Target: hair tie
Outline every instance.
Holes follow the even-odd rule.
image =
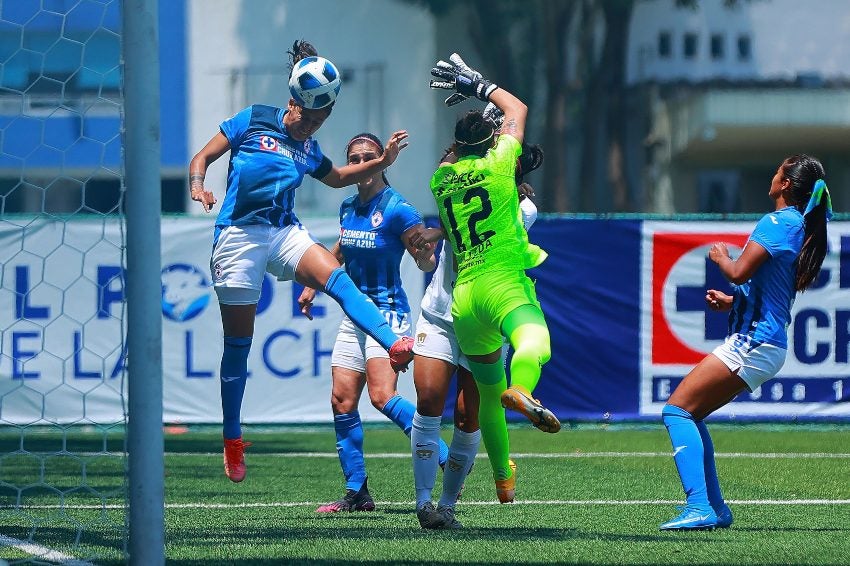
[[[828,221],[832,218],[833,214],[830,194],[827,185],[823,179],[818,179],[815,183],[811,196],[803,214],[804,216],[806,215],[823,202],[826,207],[826,220]]]
[[[491,130],[490,134],[484,138],[476,142],[467,142],[456,139],[455,138],[455,142],[461,145],[472,146],[478,145],[483,143],[489,140],[494,136],[495,130]]]

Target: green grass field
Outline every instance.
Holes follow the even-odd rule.
[[[343,485],[331,427],[264,429],[246,426],[248,476],[242,484],[231,484],[222,473],[219,432],[206,428],[166,437],[166,532],[168,564],[182,565],[310,563],[314,564],[515,563],[538,564],[850,564],[850,426],[712,425],[722,486],[736,516],[732,529],[709,532],[661,533],[656,526],[674,515],[683,497],[662,425],[581,425],[550,436],[526,427],[511,429],[512,446],[518,466],[517,504],[498,505],[487,459],[478,458],[457,510],[464,529],[447,533],[420,530],[413,508],[412,476],[407,439],[394,427],[367,424],[366,445],[370,489],[379,506],[375,512],[317,516],[315,506],[339,498]],[[79,557],[102,556],[94,564],[120,563],[115,552],[123,518],[123,511],[82,508],[97,498],[85,491],[68,493],[65,512],[48,506],[57,499],[55,490],[26,492],[29,510],[0,510],[0,557],[11,560],[28,557],[18,549],[2,546],[2,536],[25,540],[34,523],[40,528],[33,542]],[[63,490],[72,490],[79,465],[72,459],[46,467]],[[87,480],[102,493],[121,486],[121,467],[93,467],[104,476]],[[20,464],[6,456],[0,462],[0,481],[7,482]],[[0,483],[0,504],[10,505],[14,490]],[[49,438],[28,444],[29,450],[54,450]],[[76,546],[68,544],[80,523],[89,525]],[[11,451],[15,442],[0,435],[0,448]],[[86,449],[85,437],[72,437],[79,450]],[[122,504],[116,492],[103,502]],[[62,484],[62,467],[68,472],[67,486]]]

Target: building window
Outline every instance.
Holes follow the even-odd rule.
[[[668,31],[661,31],[658,35],[658,52],[659,58],[667,59],[671,57],[672,53],[672,42],[671,33]]]
[[[714,60],[720,60],[724,58],[725,54],[725,47],[724,36],[719,33],[715,34],[711,34],[710,43],[711,58]]]
[[[683,40],[683,54],[686,59],[693,59],[697,56],[698,41],[698,37],[696,33],[690,32],[684,35]]]
[[[738,56],[739,61],[749,61],[752,55],[751,50],[751,40],[750,36],[746,35],[740,35],[737,40]]]

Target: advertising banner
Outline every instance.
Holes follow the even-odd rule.
[[[549,325],[553,353],[534,394],[563,419],[608,420],[656,419],[677,384],[726,334],[727,314],[708,312],[704,300],[706,288],[730,289],[715,265],[707,259],[707,250],[714,241],[727,241],[734,257],[756,222],[691,222],[540,218],[529,236],[551,254],[545,263],[530,272]],[[0,228],[0,329],[0,422],[23,424],[43,422],[76,423],[121,421],[124,367],[146,360],[127,360],[123,335],[125,275],[121,263],[121,226],[114,218],[59,221],[36,219],[4,222]],[[829,251],[821,274],[813,288],[797,295],[790,327],[788,357],[778,377],[752,392],[745,392],[717,414],[724,418],[794,419],[850,418],[850,222],[832,222],[829,227]],[[214,423],[221,420],[218,371],[222,347],[221,321],[208,265],[213,236],[211,218],[180,217],[162,219],[162,294],[164,414],[165,422]],[[246,423],[330,422],[330,355],[342,314],[335,301],[318,294],[311,322],[300,314],[297,303],[300,286],[266,276],[258,309],[242,416]],[[416,317],[426,278],[407,257],[401,272]],[[328,246],[339,236],[338,222],[332,218],[305,221],[313,236]],[[385,420],[363,393],[360,407],[364,420]],[[412,370],[399,377],[399,392],[413,401]]]

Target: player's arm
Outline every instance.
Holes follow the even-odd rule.
[[[200,202],[206,212],[210,212],[212,206],[217,203],[212,191],[207,191],[204,184],[206,172],[210,164],[215,161],[230,149],[229,140],[220,130],[191,160],[189,166],[189,172],[190,192],[192,200]]]
[[[522,143],[524,139],[524,131],[526,123],[528,108],[524,103],[512,94],[504,89],[500,88],[496,88],[490,95],[489,100],[499,108],[505,115],[500,131],[502,135],[506,134],[513,137]]]
[[[355,164],[349,164],[339,167],[334,166],[320,181],[331,188],[342,188],[356,184],[367,179],[384,170],[394,162],[400,151],[408,145],[408,134],[406,130],[393,132],[388,141],[380,158]]]
[[[433,243],[424,243],[420,246],[414,245],[412,242],[413,237],[419,236],[420,233],[426,229],[423,224],[419,224],[408,229],[401,235],[401,240],[408,252],[414,259],[418,268],[424,272],[429,272],[434,270],[436,266],[436,259],[434,251],[436,247]]]
[[[302,314],[310,320],[313,320],[311,311],[317,290],[311,287],[305,286],[297,300]],[[341,265],[343,264],[344,260],[341,250],[340,242],[338,239],[330,251]]]
[[[726,279],[732,283],[738,285],[742,284],[749,280],[760,266],[769,259],[770,255],[764,247],[750,239],[738,259],[732,260],[730,256],[727,245],[722,242],[714,243],[708,253],[710,259],[715,262]]]

